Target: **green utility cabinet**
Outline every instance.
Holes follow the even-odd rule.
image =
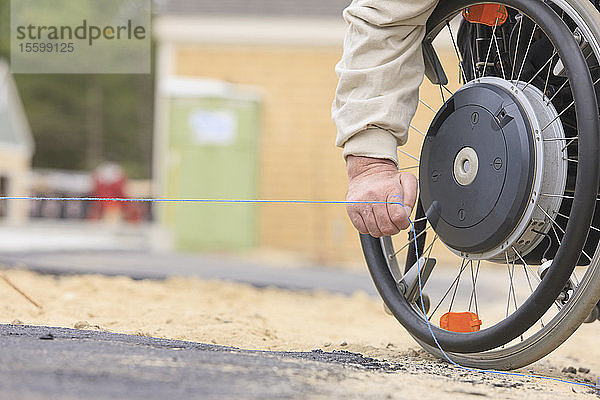
[[[257,97],[231,89],[231,85],[226,86],[230,89],[194,95],[172,96],[168,99],[168,135],[165,183],[166,195],[170,198],[203,199],[251,199],[257,197],[257,157],[260,126],[260,104]],[[255,246],[257,239],[257,206],[245,204],[175,203],[168,203],[163,214],[164,224],[171,230],[177,249],[185,251],[220,250],[239,250]]]

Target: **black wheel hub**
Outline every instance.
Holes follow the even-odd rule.
[[[463,87],[441,108],[431,125],[422,148],[420,168],[421,201],[431,225],[446,245],[462,253],[481,253],[497,247],[505,241],[518,224],[529,202],[535,170],[535,143],[526,111],[515,96],[510,92],[510,85],[504,86],[488,83],[473,83]]]

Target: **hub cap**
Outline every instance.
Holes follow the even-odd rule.
[[[470,185],[476,178],[479,167],[479,163],[477,153],[472,147],[465,147],[460,150],[455,159],[454,166],[454,177],[459,184],[463,186]]]
[[[544,188],[543,193],[563,194],[566,181],[566,156],[562,125],[553,121],[557,114],[552,104],[547,105],[542,93],[531,85],[513,83],[497,78],[482,78],[465,85],[450,98],[440,110],[431,124],[422,149],[420,168],[421,201],[432,226],[443,242],[453,251],[465,258],[490,259],[505,262],[504,252],[514,255],[513,246],[521,254],[526,254],[540,242],[551,226],[545,212],[554,218],[560,206],[560,199],[540,196],[540,189]]]

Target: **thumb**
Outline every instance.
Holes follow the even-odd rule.
[[[412,214],[413,208],[409,205],[405,204],[404,200],[403,195],[394,195],[390,197],[393,198],[389,201],[399,205],[403,208],[406,213],[406,215],[408,218]]]
[[[409,216],[412,212],[412,210],[416,203],[417,198],[418,186],[418,182],[416,178],[413,174],[409,173],[401,173],[399,179],[400,177],[400,184],[402,188],[403,192],[404,206],[407,207],[407,212]]]
[[[409,220],[412,212],[412,207],[405,205],[402,195],[391,195],[388,200],[388,201],[393,204],[388,206],[388,211],[393,222],[399,229],[406,229],[410,224]]]
[[[412,213],[413,210],[412,207],[408,206],[404,206],[404,209],[406,213],[408,219],[410,219],[410,217]]]

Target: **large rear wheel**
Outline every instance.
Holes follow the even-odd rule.
[[[420,187],[419,203],[414,216],[415,230],[406,241],[398,237],[375,238],[361,234],[362,248],[376,286],[392,314],[426,350],[441,356],[430,329],[443,349],[458,363],[479,368],[515,369],[540,359],[565,341],[591,312],[600,297],[599,239],[600,221],[594,214],[597,200],[599,172],[598,141],[598,109],[595,85],[599,81],[600,37],[600,16],[589,1],[557,0],[551,3],[514,0],[496,2],[497,16],[485,24],[472,15],[480,15],[479,1],[449,0],[440,3],[428,22],[424,46],[428,85],[438,87],[439,99],[419,99],[427,111],[436,113],[427,128],[414,126],[411,140],[419,142],[420,157],[400,149],[405,158],[419,171]],[[505,290],[504,300],[483,304],[478,284],[487,277]],[[429,310],[421,304],[417,271],[430,304]],[[460,331],[452,323],[467,316],[472,328]],[[449,46],[455,55],[452,62],[440,55],[442,46]],[[456,270],[436,267],[436,258]]]

